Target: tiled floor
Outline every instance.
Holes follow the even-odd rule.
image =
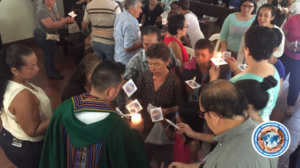
[[[38,65],[40,70],[36,78],[29,81],[42,88],[50,98],[53,110],[55,110],[61,102],[61,94],[68,80],[72,74],[75,68],[74,61],[71,53],[67,56],[62,55],[62,48],[58,47],[56,51],[56,66],[60,73],[65,76],[65,80],[48,80],[43,64],[43,56],[42,52],[36,44],[28,44],[28,46],[32,48],[38,58]],[[281,95],[278,99],[276,106],[271,116],[271,120],[279,121],[285,124],[288,128],[290,132],[291,136],[291,145],[289,149],[285,154],[280,157],[279,161],[278,168],[287,168],[289,161],[289,155],[294,151],[298,144],[300,140],[300,96],[297,102],[296,112],[293,116],[289,118],[284,112],[287,108],[286,101],[288,90],[288,82],[284,81]],[[0,168],[16,168],[5,156],[5,154],[0,147]],[[0,131],[2,128],[2,124],[0,119]]]

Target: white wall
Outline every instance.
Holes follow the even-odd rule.
[[[2,42],[5,43],[3,44],[12,42],[26,39],[34,37],[33,36],[33,32],[36,27],[37,23],[36,8],[37,8],[35,2],[30,0],[2,0],[0,3],[0,31],[2,38]],[[58,10],[61,16],[65,16],[62,14],[64,13],[63,8],[62,0],[57,0],[57,2]]]

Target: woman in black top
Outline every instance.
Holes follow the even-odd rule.
[[[91,81],[90,83],[91,76],[94,70],[102,61],[101,59],[94,54],[87,54],[81,61],[77,67],[74,73],[65,87],[63,91],[61,99],[62,99],[62,102],[74,96],[80,95],[81,94],[87,92],[89,93],[91,89]]]
[[[293,0],[267,0],[269,4],[271,4],[275,7],[276,11],[275,20],[275,25],[279,27],[281,27],[283,23],[286,18],[285,14],[286,14],[287,11],[288,13],[288,10],[280,10],[278,7],[278,3],[282,8],[286,8],[289,9],[292,4],[293,4]]]
[[[149,2],[143,9],[143,15],[141,21],[142,27],[144,27],[150,25],[154,25],[156,20],[164,11],[160,4],[157,3],[157,0],[149,0]]]

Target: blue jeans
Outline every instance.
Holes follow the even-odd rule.
[[[300,70],[300,60],[297,60],[290,57],[285,54],[283,54],[282,57],[279,58],[280,60],[283,64],[285,68],[285,76],[287,76],[290,72],[289,83],[289,87],[287,99],[287,105],[290,106],[294,106],[297,100],[300,90],[300,76],[299,78]]]
[[[58,70],[56,69],[55,68],[54,60],[55,54],[56,45],[56,41],[48,40],[46,40],[46,33],[37,28],[34,31],[34,37],[39,46],[43,52],[44,54],[44,64],[46,72],[48,76],[52,76],[58,74]]]
[[[112,60],[113,62],[114,58],[115,50],[115,45],[110,45],[98,42],[93,41],[92,46],[96,55],[102,59],[104,62],[107,58],[107,60]]]

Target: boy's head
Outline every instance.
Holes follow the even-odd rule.
[[[210,41],[206,39],[201,39],[197,41],[194,48],[195,52],[195,56],[197,63],[199,66],[204,65],[206,65],[210,60],[213,56],[214,54],[213,52],[214,48]]]
[[[178,10],[180,14],[183,14],[183,12],[189,10],[190,6],[190,0],[179,0],[178,3]]]

